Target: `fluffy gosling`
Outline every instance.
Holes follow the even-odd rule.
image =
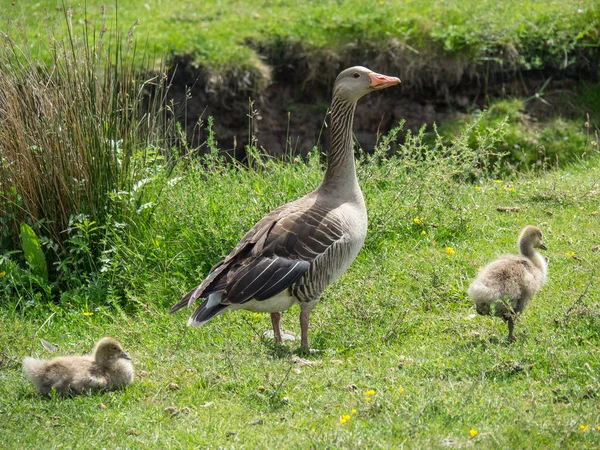
[[[533,295],[545,284],[547,275],[547,262],[534,248],[546,250],[541,230],[534,226],[528,226],[523,229],[518,240],[519,255],[504,255],[483,268],[468,289],[467,294],[474,300],[477,312],[482,315],[493,315],[501,318],[508,323],[508,342],[514,342],[513,330],[515,317],[522,312]]]
[[[96,345],[92,355],[59,357],[48,360],[40,360],[29,357],[23,358],[23,372],[34,385],[40,394],[48,394],[53,388],[58,393],[65,393],[69,392],[79,394],[86,391],[111,390],[123,388],[132,382],[134,374],[130,356],[124,351],[118,341],[110,337],[103,337]]]

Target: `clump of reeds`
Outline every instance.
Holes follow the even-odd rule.
[[[118,33],[108,34],[105,24],[97,34],[84,25],[78,32],[72,25],[71,14],[68,10],[64,16],[68,32],[66,41],[54,40],[50,48],[51,61],[37,60],[6,33],[0,34],[0,207],[3,211],[4,230],[0,238],[2,247],[18,248],[19,223],[26,222],[39,226],[43,234],[62,247],[70,217],[83,213],[100,224],[107,214],[118,215],[111,207],[111,195],[130,190],[143,176],[143,170],[158,156],[163,162],[173,144],[169,137],[175,130],[170,119],[172,115],[166,100],[168,81],[162,69],[155,70],[152,54],[137,51],[131,31],[125,36]]]

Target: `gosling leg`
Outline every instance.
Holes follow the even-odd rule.
[[[508,321],[508,332],[509,330],[507,341],[510,343],[514,343],[516,339],[515,339],[513,335],[514,325],[514,319],[513,315],[510,315],[508,318],[507,323]]]

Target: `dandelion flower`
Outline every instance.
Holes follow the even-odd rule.
[[[454,255],[455,253],[454,249],[450,247],[446,247],[445,249],[445,253],[448,255]]]
[[[341,418],[339,422],[341,424],[347,423],[346,422],[347,420],[342,418]]]
[[[371,389],[365,392],[366,396],[373,396],[375,394],[375,390]]]
[[[478,434],[478,431],[475,429],[473,428],[469,430],[470,437],[473,438]]]
[[[497,179],[492,181],[495,183],[501,183],[504,181]]]
[[[404,390],[401,386],[398,390],[398,393],[402,394],[404,391]]]
[[[0,278],[4,277],[6,274],[6,273],[7,272],[3,271],[1,272],[0,273]]]
[[[356,409],[352,409],[351,412],[352,414],[356,414],[357,410]]]
[[[93,316],[94,314],[93,312],[85,311],[87,312],[83,312],[83,316],[88,317]]]
[[[475,186],[476,191],[477,190],[480,190],[481,188],[481,186]]]
[[[422,230],[421,234],[424,235],[426,235],[426,231],[424,230]]]
[[[511,187],[507,189],[509,192],[515,192],[515,188],[513,187]]]
[[[423,219],[420,217],[415,217],[413,220],[414,223],[418,225],[422,225],[423,223]]]
[[[372,401],[371,400],[371,397],[367,397],[364,399],[368,402]]]
[[[392,276],[391,280],[394,281],[396,280],[396,276],[394,276],[396,275]]]
[[[575,254],[575,252],[573,251],[569,252],[567,252],[564,254],[568,257],[573,257]]]
[[[588,432],[590,427],[590,425],[580,425],[579,427],[582,432]]]
[[[340,419],[339,423],[342,424],[346,423],[352,417],[348,414],[343,414]]]

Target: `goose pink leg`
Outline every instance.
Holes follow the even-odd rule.
[[[282,339],[281,335],[280,326],[281,313],[279,312],[273,312],[275,313],[271,313],[271,318],[274,335],[275,343],[281,345],[282,343]]]
[[[300,314],[301,337],[301,347],[308,351],[309,350],[308,339],[308,330],[310,318],[310,311],[302,311]]]

